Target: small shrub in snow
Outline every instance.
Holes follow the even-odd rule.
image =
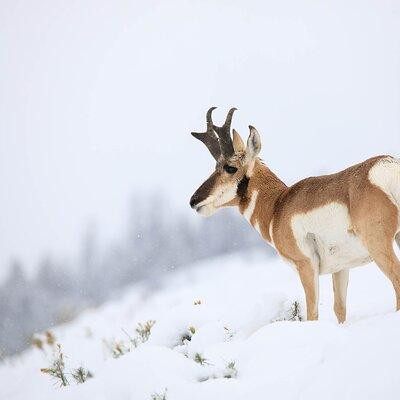
[[[54,346],[56,341],[55,335],[49,330],[45,332],[46,343],[50,346]]]
[[[180,340],[181,343],[184,344],[187,342],[191,341],[192,337],[195,333],[196,331],[195,327],[191,326],[190,326],[187,331],[186,331],[181,335]]]
[[[199,376],[198,380],[199,382],[203,382],[207,381],[211,379],[222,379],[220,378],[231,379],[236,378],[238,372],[236,366],[236,362],[234,361],[230,361],[224,366],[226,367],[218,367],[205,369],[205,375],[203,375]],[[212,366],[212,364],[208,363],[205,364]]]
[[[273,322],[288,321],[302,321],[303,319],[302,315],[301,314],[301,309],[300,304],[298,301],[294,301],[291,306],[284,314],[284,316],[273,321]]]
[[[89,379],[93,377],[93,375],[90,371],[85,369],[81,366],[81,367],[75,369],[71,372],[71,376],[72,376],[76,383],[80,384],[84,383],[87,379]]]
[[[201,305],[201,303],[202,303],[200,299],[194,301],[194,305]]]
[[[45,373],[56,379],[59,383],[61,387],[70,385],[67,378],[67,374],[65,371],[65,364],[64,360],[65,356],[61,350],[61,345],[57,343],[54,353],[54,358],[50,367],[44,368],[41,369],[41,372]],[[80,367],[73,370],[70,374],[75,381],[79,384],[86,382],[86,380],[93,377],[93,375],[90,371],[83,368],[84,367]]]
[[[143,324],[139,323],[136,329],[136,332],[138,336],[142,343],[146,342],[149,338],[151,333],[151,330],[154,325],[156,321],[152,320],[150,320]]]
[[[224,374],[224,378],[228,378],[228,379],[237,377],[237,371],[235,361],[230,361],[226,366],[225,372]]]
[[[54,334],[50,331],[49,330],[42,334],[38,335],[34,335],[31,341],[32,346],[40,350],[45,351],[45,347],[47,346],[51,348],[53,350],[56,342],[56,338]]]
[[[126,345],[123,341],[111,340],[107,340],[103,339],[103,342],[113,358],[118,358],[127,353],[131,350],[129,346]]]
[[[191,341],[192,335],[191,335],[187,332],[186,332],[182,334],[180,338],[180,342],[183,344],[184,344],[189,341]]]
[[[167,400],[167,388],[165,388],[163,392],[159,393],[153,393],[151,396],[151,400]]]
[[[200,364],[201,365],[209,365],[209,364],[206,358],[205,358],[199,353],[195,353],[194,357],[194,361]]]
[[[129,339],[129,342],[114,339],[110,340],[103,339],[103,342],[108,351],[110,352],[113,358],[118,358],[123,355],[131,351],[132,349],[137,347],[148,340],[150,336],[152,327],[153,327],[156,321],[150,320],[142,324],[140,322],[135,330],[136,332],[136,337],[131,337],[127,331],[123,329],[122,330]]]
[[[188,329],[191,334],[194,335],[196,331],[195,327],[191,326],[188,328]]]
[[[69,385],[69,383],[65,373],[65,368],[64,355],[61,350],[61,345],[57,343],[57,347],[54,355],[54,359],[50,367],[41,369],[41,372],[48,374],[54,378],[59,382],[60,386],[65,386]]]
[[[294,301],[291,307],[288,321],[302,321],[301,311],[300,307],[300,303],[298,301]]]
[[[129,339],[130,346],[125,346],[127,347],[127,351],[130,351],[132,347],[135,348],[140,344],[138,338],[134,337],[136,338],[131,337],[130,335],[125,329],[121,328],[121,329],[124,333]]]
[[[43,351],[44,350],[43,345],[43,341],[38,337],[33,337],[31,341],[33,347],[37,348],[38,349]]]

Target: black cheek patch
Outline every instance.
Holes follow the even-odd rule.
[[[238,184],[237,189],[237,194],[240,198],[244,198],[246,195],[248,187],[249,182],[249,178],[246,176],[244,176]]]

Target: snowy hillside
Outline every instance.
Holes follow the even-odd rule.
[[[245,256],[232,256],[205,262],[178,273],[172,273],[155,289],[140,285],[134,286],[119,300],[87,313],[71,324],[54,329],[48,336],[37,336],[36,347],[16,358],[7,360],[0,366],[0,400],[51,399],[123,400],[252,399],[398,399],[400,391],[398,360],[400,356],[400,315],[394,312],[394,294],[390,285],[374,265],[351,270],[348,303],[348,323],[337,325],[332,309],[332,294],[330,276],[321,278],[320,322],[303,322],[293,315],[293,303],[298,299],[303,313],[303,292],[297,277],[291,268],[276,258],[268,258],[260,252]],[[61,381],[40,370],[52,366],[58,342],[61,346],[68,387],[59,387]],[[72,375],[80,366],[84,376],[88,369],[93,377],[78,385]]]

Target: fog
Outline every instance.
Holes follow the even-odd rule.
[[[163,193],[173,206],[194,221],[200,218],[187,206],[190,195],[213,168],[213,161],[202,145],[190,136],[189,131],[203,129],[205,112],[210,105],[219,106],[214,118],[221,121],[230,106],[239,108],[232,125],[247,137],[250,122],[259,129],[263,141],[262,158],[288,184],[308,175],[332,172],[376,154],[386,153],[398,155],[400,146],[400,4],[395,1],[288,1],[282,2],[242,1],[57,1],[53,0],[31,1],[1,0],[0,11],[0,268],[2,275],[15,256],[32,272],[44,252],[74,260],[86,226],[94,220],[104,243],[117,237],[125,222],[130,200],[140,193]]]

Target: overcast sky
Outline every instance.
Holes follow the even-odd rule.
[[[376,154],[400,155],[400,1],[161,1],[47,0],[35,1],[1,0],[0,9],[0,270],[5,270],[11,258],[17,256],[31,269],[47,250],[56,256],[75,257],[87,221],[96,220],[104,238],[111,239],[123,229],[130,197],[142,191],[164,191],[176,208],[200,219],[188,206],[188,198],[214,166],[211,157],[189,134],[190,130],[203,130],[205,112],[210,105],[219,106],[214,119],[222,121],[229,106],[239,107],[233,124],[245,137],[250,123],[259,129],[263,142],[262,156],[268,165],[289,184],[308,175],[333,172]]]

